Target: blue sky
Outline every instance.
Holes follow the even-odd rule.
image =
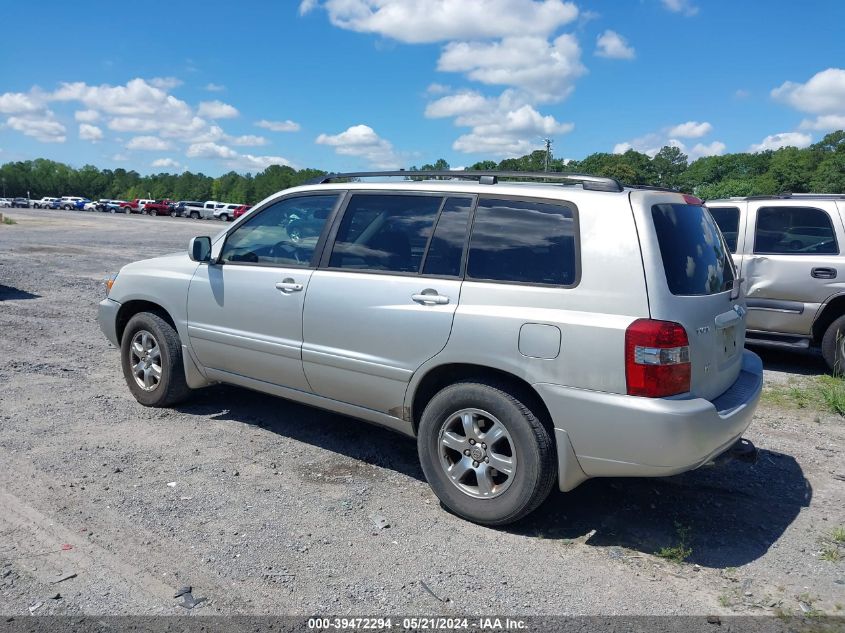
[[[273,163],[337,170],[406,167],[445,158],[453,167],[523,154],[542,147],[542,137],[552,137],[555,156],[578,159],[597,151],[654,150],[675,143],[692,156],[811,144],[833,129],[845,128],[845,2],[830,0],[596,0],[308,0],[111,3],[6,2],[3,23],[13,27],[0,50],[0,162],[44,157],[71,163],[149,172],[190,170],[215,175],[231,170],[256,172]]]

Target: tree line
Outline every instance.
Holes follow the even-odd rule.
[[[620,154],[594,153],[581,160],[566,161],[550,156],[549,171],[585,173],[616,178],[625,184],[669,187],[710,199],[733,196],[770,195],[786,192],[845,193],[845,131],[840,130],[829,134],[817,143],[802,149],[790,147],[756,153],[738,153],[704,157],[692,161],[677,147],[667,145],[652,157],[632,149]],[[99,169],[91,164],[78,168],[46,159],[8,162],[0,167],[0,177],[5,197],[27,196],[36,199],[46,196],[79,195],[94,199],[170,198],[176,200],[215,200],[253,204],[275,192],[304,183],[326,173],[318,169],[298,169],[274,165],[255,175],[230,172],[215,178],[201,173],[185,172],[181,174],[160,173],[143,176],[134,170],[116,169]],[[544,171],[547,156],[545,150],[538,150],[524,156],[496,161],[484,160],[469,166],[468,170]],[[418,168],[425,171],[448,170],[450,165],[443,158]]]

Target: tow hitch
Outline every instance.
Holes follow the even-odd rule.
[[[751,441],[744,438],[741,438],[724,452],[715,458],[711,463],[713,465],[722,465],[734,460],[750,464],[756,464],[758,457],[758,450]]]

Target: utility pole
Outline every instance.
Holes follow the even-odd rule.
[[[553,140],[549,138],[544,139],[545,150],[545,154],[544,171],[548,173],[549,169],[551,158],[551,147],[553,143]]]

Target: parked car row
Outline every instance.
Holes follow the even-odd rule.
[[[144,214],[152,216],[162,216],[183,217],[197,219],[216,219],[224,221],[234,220],[249,211],[253,206],[236,203],[227,203],[215,201],[176,201],[169,199],[134,199],[129,201],[113,199],[100,199],[96,201],[76,196],[64,196],[59,198],[47,197],[31,201],[25,198],[0,198],[0,207],[14,207],[44,209],[78,210],[133,214]]]

